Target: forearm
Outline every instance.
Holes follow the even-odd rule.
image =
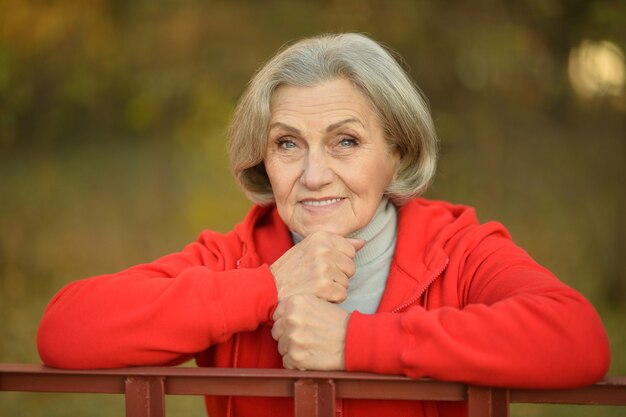
[[[428,311],[420,307],[398,314],[387,313],[374,315],[353,314],[349,323],[346,344],[346,366],[348,370],[387,373],[401,373],[414,377],[427,377],[484,385],[545,388],[579,386],[591,383],[602,377],[607,370],[609,357],[607,336],[597,315],[591,305],[575,292],[564,287],[561,291],[536,295],[525,294],[513,297],[491,305],[473,304],[461,309],[446,307]]]
[[[38,346],[42,360],[49,366],[68,368],[104,368],[134,365],[162,365],[180,362],[211,345],[222,342],[235,333],[254,329],[261,323],[269,320],[276,303],[276,289],[268,266],[251,269],[216,272],[200,265],[184,269],[176,278],[150,277],[136,269],[119,274],[97,277],[72,283],[65,288],[52,300],[45,313],[38,332]]]

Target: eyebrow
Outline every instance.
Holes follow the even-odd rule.
[[[277,127],[282,128],[288,131],[293,132],[299,135],[301,133],[300,130],[294,127],[281,122],[275,122],[270,125],[269,128],[271,130]]]
[[[355,123],[359,124],[364,127],[365,127],[363,123],[358,119],[354,118],[350,118],[334,123],[330,125],[326,128],[326,132],[330,132],[346,124]],[[277,127],[299,134],[301,133],[299,129],[284,123],[280,122],[276,122],[271,124],[269,128],[271,130]]]
[[[340,127],[345,124],[355,123],[359,124],[363,127],[365,127],[363,123],[358,119],[354,118],[350,118],[332,124],[327,127],[325,131],[330,132]]]

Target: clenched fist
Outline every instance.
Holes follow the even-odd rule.
[[[289,369],[310,370],[343,370],[345,366],[344,355],[346,331],[349,318],[349,313],[336,305],[320,299],[310,294],[295,295],[280,302],[274,314],[275,323],[272,328],[272,336],[278,343],[278,351],[282,355],[284,367]]]
[[[340,303],[346,299],[349,279],[354,274],[356,269],[353,260],[356,252],[364,246],[365,242],[359,239],[351,239],[325,232],[315,232],[294,246],[270,266],[277,288],[279,302],[293,295],[300,294],[311,294],[321,299],[335,303]]]

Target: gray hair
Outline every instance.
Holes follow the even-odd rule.
[[[259,204],[267,204],[274,201],[273,192],[263,162],[267,144],[268,127],[271,116],[270,103],[274,91],[281,85],[304,86],[310,87],[332,79],[343,78],[350,80],[369,98],[380,119],[389,146],[399,152],[400,158],[393,181],[388,186],[385,192],[397,206],[423,193],[433,181],[437,160],[437,137],[427,104],[419,90],[393,56],[392,52],[366,36],[359,34],[348,33],[333,35],[324,35],[299,41],[281,50],[254,75],[236,107],[229,130],[229,152],[231,168],[237,181],[250,199]]]

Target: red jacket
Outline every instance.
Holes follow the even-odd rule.
[[[608,338],[594,309],[582,296],[556,279],[512,242],[506,230],[498,223],[479,224],[472,208],[417,198],[400,208],[397,244],[383,298],[375,315],[352,313],[348,326],[345,353],[346,370],[397,374],[495,386],[547,388],[584,386],[603,377],[609,366]],[[45,365],[64,368],[108,368],[138,365],[175,365],[195,356],[200,366],[255,368],[279,368],[283,363],[270,333],[272,313],[277,303],[277,292],[269,266],[293,245],[289,232],[273,207],[254,207],[234,230],[224,235],[208,230],[182,251],[116,274],[99,276],[70,283],[53,298],[44,315],[38,333],[39,353]],[[411,415],[465,415],[464,404],[423,402],[346,400],[340,405],[344,416]],[[294,412],[292,399],[208,397],[207,406],[211,416],[286,416]]]

